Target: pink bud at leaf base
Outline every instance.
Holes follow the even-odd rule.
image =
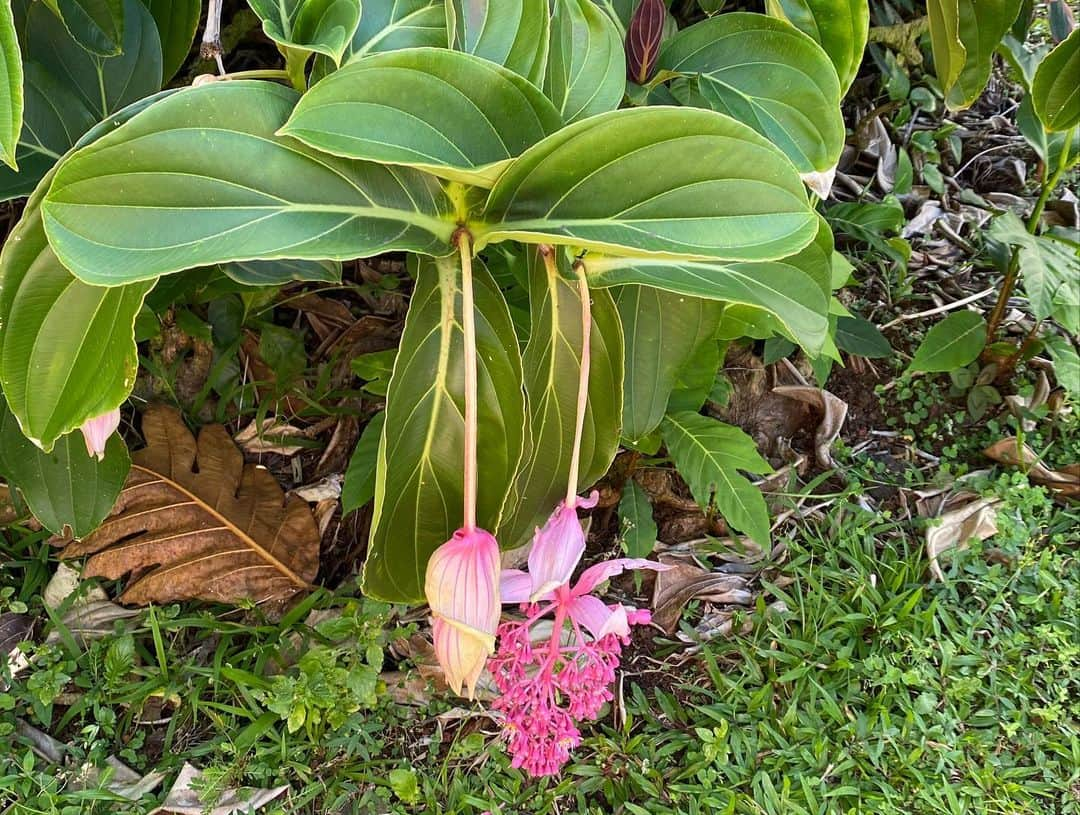
[[[118,429],[120,421],[120,411],[117,409],[88,420],[80,427],[90,457],[96,457],[100,460],[104,459],[106,444],[111,435]]]
[[[627,27],[625,47],[628,79],[640,85],[645,84],[654,76],[668,10],[663,0],[640,0]]]
[[[470,698],[474,697],[476,684],[495,645],[495,637],[500,615],[499,581],[500,577],[500,561],[498,544],[492,535],[481,529],[468,530],[458,529],[451,538],[434,552],[427,565],[425,592],[433,617],[433,634],[435,653],[451,688],[460,695],[464,684]]]

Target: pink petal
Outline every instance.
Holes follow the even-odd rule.
[[[119,426],[121,416],[119,409],[88,419],[80,428],[88,451],[88,455],[103,460],[107,441]]]
[[[623,637],[629,634],[629,625],[626,611],[621,605],[609,606],[597,598],[591,595],[582,595],[574,598],[570,603],[568,609],[569,616],[580,625],[585,627],[598,640],[607,635],[613,633]]]
[[[517,569],[503,569],[500,576],[500,588],[501,602],[505,604],[510,603],[516,604],[528,602],[531,594],[532,580],[527,572]]]
[[[568,583],[585,549],[585,537],[574,507],[567,507],[565,502],[561,502],[542,528],[536,531],[528,560],[528,569],[532,582],[532,591],[529,599],[535,601],[554,590]]]
[[[572,592],[576,596],[589,594],[597,585],[627,570],[650,569],[657,571],[667,571],[671,566],[644,559],[621,558],[596,564],[585,570],[580,577]]]
[[[425,584],[425,594],[434,616],[444,619],[452,625],[473,631],[493,640],[501,612],[499,593],[500,561],[498,544],[491,534],[481,529],[469,531],[458,529],[452,537],[432,554],[427,565]]]

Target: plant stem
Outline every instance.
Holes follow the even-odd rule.
[[[987,344],[992,343],[1003,319],[1008,300],[1011,296],[1019,275],[1020,267],[1019,258],[1020,250],[1014,247],[1000,293],[990,316],[987,329]],[[1028,232],[1034,236],[1037,232],[1043,211],[1049,198],[1065,171],[1068,162],[1071,139],[1071,130],[1066,135],[1066,139],[1058,166],[1054,172],[1044,183],[1026,225]]]
[[[207,10],[207,18],[202,41],[200,47],[200,58],[205,59],[215,59],[220,74],[224,75],[225,71],[222,59],[221,28],[221,17],[223,5],[223,0],[209,0]]]
[[[457,242],[461,258],[462,274],[462,322],[464,338],[464,448],[464,528],[468,533],[476,529],[477,486],[478,482],[477,434],[478,430],[477,400],[478,396],[477,379],[477,356],[470,234],[462,228],[457,234]]]
[[[590,297],[583,263],[579,261],[573,265],[577,278],[578,291],[581,302],[582,344],[576,412],[575,430],[567,486],[566,505],[571,507],[576,499],[579,474],[581,445],[588,398],[588,390],[591,362],[591,327],[592,323]]]

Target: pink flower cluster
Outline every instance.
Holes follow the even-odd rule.
[[[666,568],[648,560],[622,559],[601,563],[587,569],[572,588],[569,580],[584,551],[584,536],[574,509],[596,505],[595,492],[589,501],[578,500],[572,505],[560,504],[543,529],[537,531],[529,559],[530,571],[504,570],[501,582],[502,601],[519,603],[526,619],[504,623],[498,628],[499,648],[487,663],[500,694],[492,706],[503,715],[504,731],[513,765],[533,776],[553,775],[558,772],[582,738],[576,723],[597,717],[603,705],[612,699],[612,689],[623,646],[629,642],[630,626],[650,622],[649,611],[605,604],[590,593],[601,583],[627,569]],[[534,631],[548,614],[554,614],[550,635],[534,642]]]

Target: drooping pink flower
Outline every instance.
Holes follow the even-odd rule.
[[[106,444],[113,433],[118,429],[121,418],[119,408],[87,420],[80,428],[84,438],[88,453],[92,457],[97,457],[99,461],[104,459]]]
[[[488,663],[501,696],[492,705],[503,714],[504,732],[514,767],[519,767],[535,777],[556,774],[582,738],[576,722],[597,717],[604,703],[612,699],[611,689],[623,646],[629,642],[630,626],[649,623],[650,612],[615,604],[609,606],[591,593],[599,584],[629,568],[663,570],[669,567],[643,559],[616,559],[587,568],[572,587],[569,581],[584,551],[584,536],[574,510],[576,506],[594,507],[598,496],[595,492],[587,501],[562,502],[542,529],[537,530],[529,560],[530,571],[503,570],[500,589],[504,603],[519,603],[526,619],[508,622],[499,627],[499,649]],[[536,643],[533,629],[542,618],[554,614],[550,636]]]
[[[432,612],[433,641],[435,653],[451,688],[460,695],[463,685],[467,687],[469,699],[474,697],[476,684],[488,658],[493,652],[500,613],[499,578],[500,560],[497,542],[491,534],[481,529],[460,529],[433,553],[428,563],[425,582],[425,594]]]

